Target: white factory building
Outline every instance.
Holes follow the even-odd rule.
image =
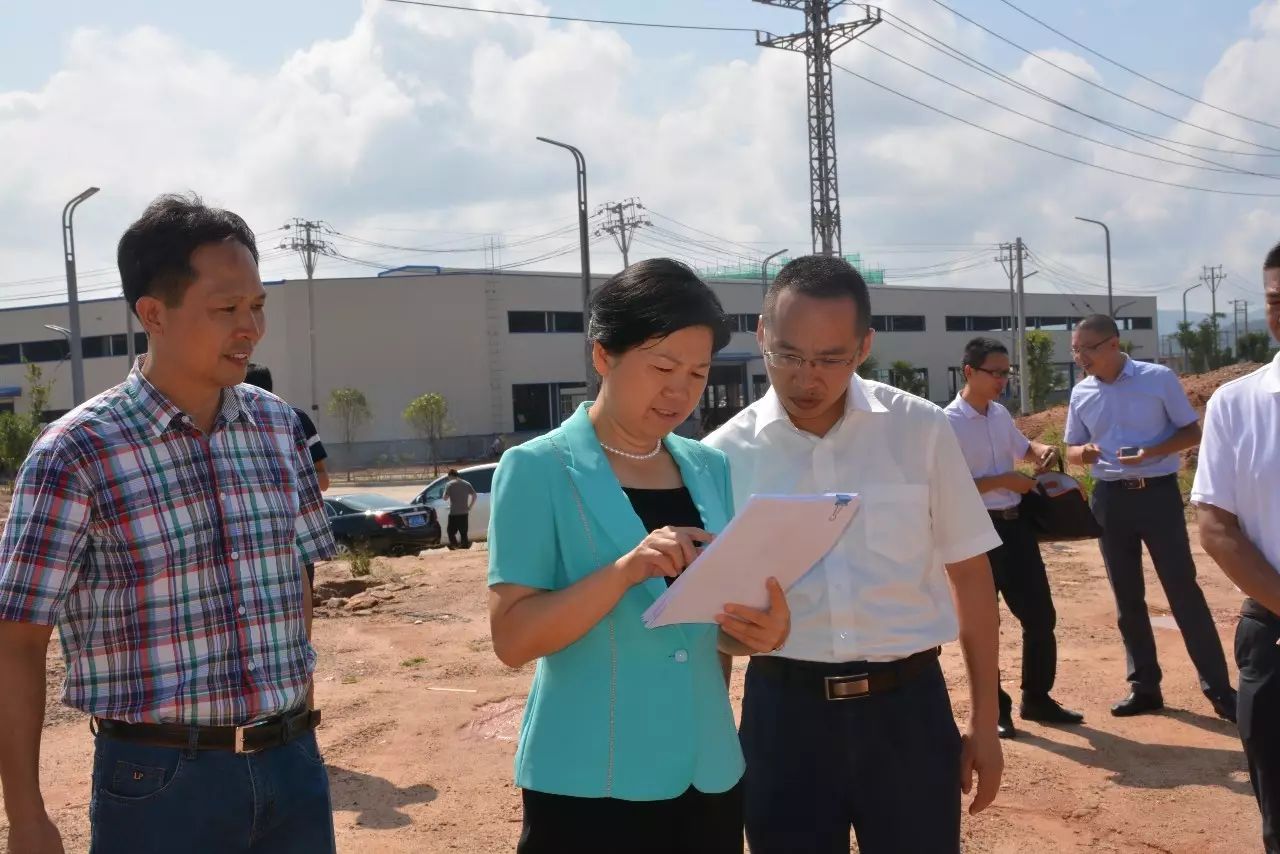
[[[585,395],[580,279],[576,274],[444,270],[418,267],[397,269],[371,277],[268,282],[267,332],[254,358],[272,369],[277,394],[312,412],[338,466],[425,457],[424,449],[401,416],[407,404],[422,393],[438,392],[448,400],[450,437],[441,449],[443,457],[480,456],[497,433],[515,442],[557,425]],[[898,359],[912,363],[927,379],[929,398],[942,404],[955,394],[963,345],[979,333],[1009,340],[1009,290],[872,286],[874,355],[882,371]],[[0,409],[25,409],[24,363],[34,362],[54,381],[49,416],[72,407],[67,338],[45,326],[68,326],[66,304],[0,309]],[[716,359],[702,406],[687,430],[718,424],[764,391],[767,381],[754,334],[762,296],[759,281],[711,281],[738,332]],[[89,397],[121,381],[127,371],[125,303],[120,298],[80,303],[85,383]],[[1026,294],[1027,327],[1048,330],[1055,341],[1054,358],[1065,380],[1058,392],[1064,395],[1077,374],[1069,355],[1069,327],[1079,316],[1105,307],[1105,301],[1055,294]],[[1118,319],[1136,358],[1154,361],[1160,356],[1155,297],[1115,296]],[[326,409],[332,390],[345,387],[358,388],[367,398],[372,416],[346,444],[340,423]]]

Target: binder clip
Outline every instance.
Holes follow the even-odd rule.
[[[852,495],[842,494],[835,494],[835,503],[831,514],[827,521],[835,521],[841,511],[849,505],[852,499]]]

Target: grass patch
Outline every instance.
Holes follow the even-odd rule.
[[[416,667],[425,663],[427,658],[419,656],[406,659],[400,662],[400,666],[409,668]]]
[[[348,559],[349,566],[353,577],[357,578],[369,576],[372,572],[373,558],[373,554],[366,548],[362,546],[354,549]]]

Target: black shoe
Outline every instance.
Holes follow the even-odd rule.
[[[1070,725],[1083,723],[1084,717],[1081,713],[1065,709],[1047,694],[1039,697],[1024,697],[1020,707],[1020,715],[1021,719],[1051,724],[1063,724]]]
[[[1133,691],[1126,698],[1115,705],[1111,709],[1112,716],[1125,717],[1151,713],[1161,710],[1164,706],[1162,695],[1158,692],[1139,692]]]
[[[1017,732],[1014,726],[1012,718],[1011,711],[1001,710],[998,718],[997,727],[997,733],[999,738],[1004,739],[1013,739],[1017,738]]]
[[[1234,724],[1237,720],[1237,691],[1229,687],[1224,691],[1205,694],[1210,701],[1217,716]]]

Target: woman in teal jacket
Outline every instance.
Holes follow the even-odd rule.
[[[516,754],[516,784],[523,789],[524,823],[518,854],[593,852],[742,852],[741,788],[743,762],[718,652],[746,654],[780,648],[790,625],[782,590],[772,581],[768,611],[728,605],[719,623],[645,629],[640,616],[733,514],[727,462],[720,452],[670,433],[692,413],[705,388],[712,357],[730,338],[721,306],[711,290],[679,262],[659,259],[637,263],[609,280],[593,295],[588,333],[602,386],[595,402],[584,404],[559,429],[505,452],[494,479],[489,537],[492,636],[496,655],[511,667],[538,660]]]

